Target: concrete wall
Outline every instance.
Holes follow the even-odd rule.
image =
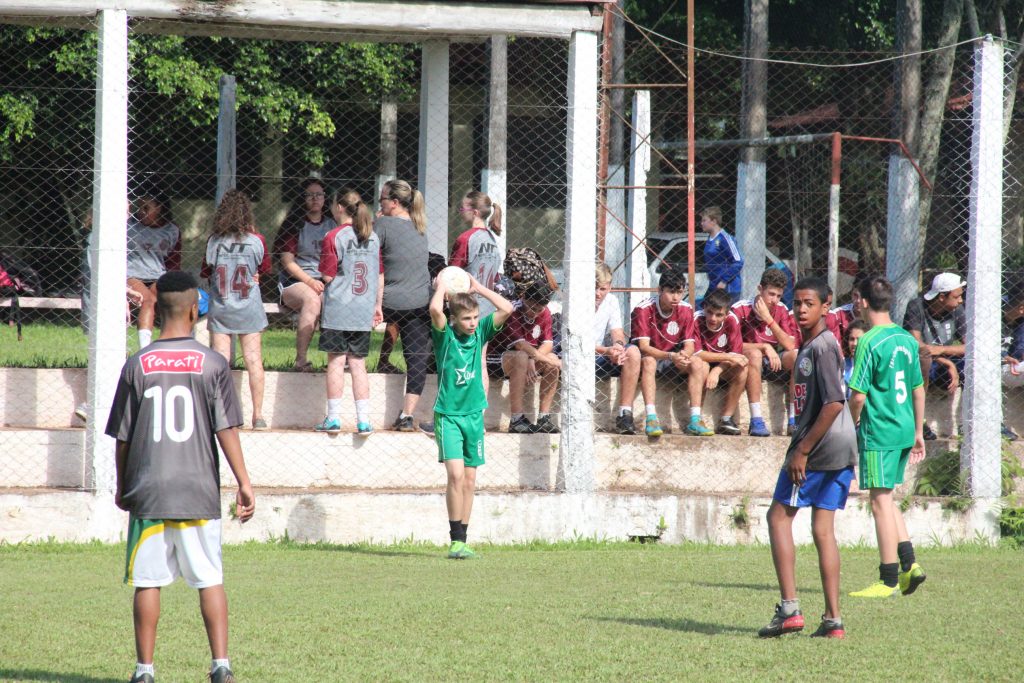
[[[536,493],[485,493],[478,496],[472,521],[473,537],[483,542],[502,543],[570,540],[581,537],[623,541],[633,537],[661,537],[661,542],[769,543],[764,516],[770,501],[763,497],[688,495],[650,495],[606,493],[586,496]],[[222,498],[225,543],[269,540],[286,536],[296,541],[344,543],[412,540],[447,543],[443,493],[258,493],[256,517],[245,525],[230,519],[228,508],[233,497],[226,491]],[[63,541],[123,541],[128,516],[114,507],[112,501],[86,493],[44,491],[32,493],[0,493],[0,542],[14,543],[49,539]],[[999,514],[994,510],[975,509],[964,513],[948,512],[935,503],[912,507],[905,516],[912,539],[919,546],[955,543],[973,539],[973,517]],[[865,496],[855,496],[836,520],[837,535],[841,544],[873,544],[875,535]],[[800,514],[793,530],[798,543],[811,544],[810,514]],[[738,512],[744,511],[748,523],[737,523]]]

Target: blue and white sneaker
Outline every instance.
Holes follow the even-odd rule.
[[[314,431],[319,432],[333,434],[341,433],[341,424],[339,419],[332,419],[326,416],[323,421],[314,427]]]
[[[771,432],[767,427],[763,418],[760,417],[756,418],[751,418],[748,432],[750,436],[759,437],[767,437],[771,436]]]
[[[357,430],[356,434],[359,436],[368,436],[372,435],[374,431],[372,425],[368,423],[363,422],[359,422],[357,425]]]
[[[426,422],[421,421],[418,425],[419,430],[426,435],[433,438],[435,433],[434,421]]]

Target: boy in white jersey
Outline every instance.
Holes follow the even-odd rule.
[[[212,656],[210,678],[213,683],[233,683],[227,652],[228,617],[221,558],[221,512],[218,443],[238,483],[235,516],[244,522],[253,516],[255,503],[236,428],[243,421],[226,359],[194,340],[191,335],[198,316],[198,286],[193,275],[171,270],[156,281],[157,303],[163,321],[161,338],[127,360],[121,374],[105,433],[117,440],[115,504],[130,513],[125,582],[135,587],[134,614],[137,666],[130,683],[154,683],[153,659],[160,608],[160,589],[182,575],[190,586],[197,588]]]
[[[434,434],[439,450],[439,461],[445,465],[447,482],[446,499],[451,543],[448,554],[449,559],[467,559],[476,557],[476,553],[466,544],[468,525],[474,497],[477,467],[484,465],[484,412],[487,402],[482,380],[484,372],[481,354],[483,346],[500,331],[514,310],[511,303],[470,276],[471,286],[468,293],[453,294],[449,297],[450,321],[443,311],[447,290],[441,278],[437,279],[435,292],[430,302],[431,334],[438,374],[438,393],[434,408],[435,428]],[[497,310],[481,319],[474,294],[478,294],[488,300]]]

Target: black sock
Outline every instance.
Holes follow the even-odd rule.
[[[887,587],[896,587],[898,584],[898,563],[883,564],[885,563],[879,565],[879,572],[880,578]]]
[[[467,543],[468,533],[468,523],[460,522],[461,528],[461,540]]]
[[[450,530],[450,538],[452,542],[457,541],[465,541],[465,533],[462,527],[461,521],[455,520],[449,520]]]
[[[900,564],[902,572],[909,571],[910,567],[916,562],[915,552],[911,541],[898,542],[897,550]]]

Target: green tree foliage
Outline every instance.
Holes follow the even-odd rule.
[[[133,136],[168,143],[188,139],[213,140],[218,112],[218,81],[221,73],[237,76],[237,108],[262,124],[266,137],[287,136],[311,166],[320,166],[327,160],[328,146],[337,133],[338,102],[367,96],[376,99],[385,91],[405,95],[412,91],[416,69],[410,46],[396,44],[322,43],[288,43],[240,40],[228,38],[135,34],[130,39],[130,75]],[[96,56],[95,32],[4,26],[0,28],[0,59],[5,75],[0,87],[0,158],[10,159],[24,142],[34,140],[54,153],[80,144],[69,145],[68,135],[82,140],[83,131],[93,129]],[[78,94],[69,102],[67,92]]]

